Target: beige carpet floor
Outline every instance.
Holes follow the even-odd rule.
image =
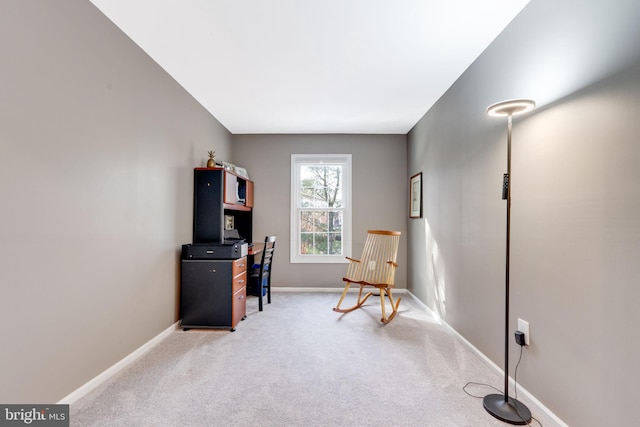
[[[485,364],[454,335],[407,295],[401,301],[399,314],[390,324],[382,325],[379,321],[380,313],[379,300],[371,297],[364,308],[342,315],[332,311],[340,295],[336,293],[310,293],[274,292],[272,304],[266,305],[263,312],[257,312],[257,298],[248,298],[247,319],[240,323],[236,331],[195,329],[174,332],[137,361],[72,405],[70,413],[71,426],[403,426],[508,426],[483,410],[482,399],[470,396],[462,389],[469,381],[486,385],[467,385],[466,392],[481,397],[496,391],[490,387],[502,388],[502,378]],[[540,414],[532,411],[545,427],[553,425]]]

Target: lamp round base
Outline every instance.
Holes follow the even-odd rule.
[[[507,402],[503,394],[491,394],[484,397],[483,404],[485,410],[495,417],[505,422],[516,425],[526,425],[530,422],[532,417],[529,409],[521,402],[513,398],[509,397]]]

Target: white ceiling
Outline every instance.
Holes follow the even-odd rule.
[[[190,0],[90,0],[162,67],[232,133],[359,133],[406,134],[413,126],[522,9],[529,0]]]

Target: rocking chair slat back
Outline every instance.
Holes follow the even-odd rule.
[[[382,284],[393,285],[396,265],[397,254],[400,236],[400,232],[376,230],[369,230],[368,233],[362,255],[359,262],[353,263],[349,266],[346,278],[353,282],[365,282],[371,284]]]

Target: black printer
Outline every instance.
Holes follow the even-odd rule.
[[[245,241],[230,240],[226,240],[219,243],[198,243],[182,245],[182,260],[209,259],[238,259],[248,255],[248,245]]]

